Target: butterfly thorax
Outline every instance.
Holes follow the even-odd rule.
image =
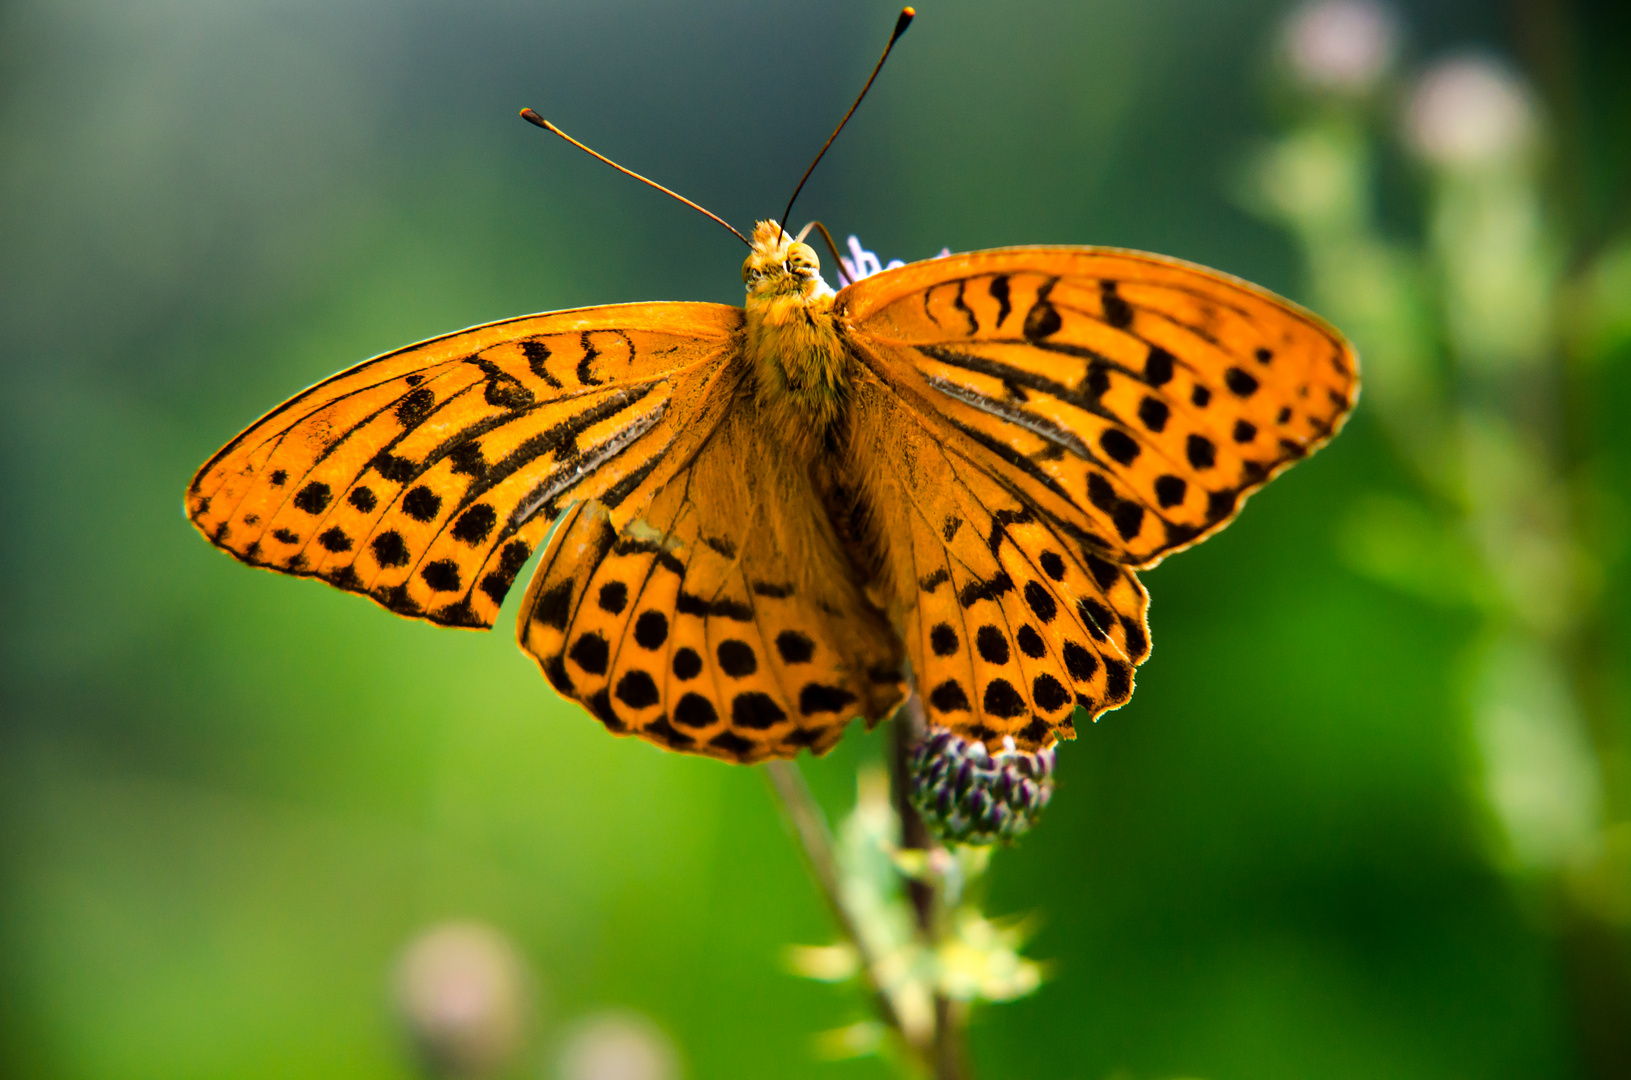
[[[753,251],[742,266],[747,287],[745,349],[756,376],[758,400],[772,426],[790,441],[814,448],[841,414],[848,396],[848,372],[833,313],[834,292],[819,275],[819,262],[812,248],[786,235],[775,222],[760,222],[754,231]]]

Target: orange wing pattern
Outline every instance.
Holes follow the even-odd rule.
[[[1356,359],[1344,339],[1317,317],[1252,285],[1178,260],[1110,249],[1012,248],[926,261],[864,279],[839,293],[838,310],[890,379],[928,387],[923,396],[968,439],[981,444],[1007,483],[1045,507],[1099,554],[1142,568],[1227,524],[1244,497],[1331,438],[1352,408],[1358,389]]]
[[[593,497],[626,521],[711,427],[702,417],[706,400],[739,348],[741,309],[704,303],[653,303],[597,307],[505,320],[425,342],[371,360],[314,386],[265,416],[201,468],[186,494],[188,516],[214,543],[253,565],[322,578],[341,588],[369,596],[395,612],[453,626],[490,628],[515,577],[565,505]]]
[[[804,471],[782,459],[781,440],[761,432],[750,391],[720,401],[725,414],[702,450],[667,482],[640,516],[619,530],[596,502],[570,509],[546,552],[523,605],[519,637],[557,690],[580,701],[614,733],[635,734],[664,746],[744,763],[830,749],[856,714],[874,722],[889,714],[904,696],[900,646],[883,618],[863,597]]]
[[[856,459],[857,481],[874,485],[876,505],[902,507],[884,525],[892,553],[893,606],[935,721],[986,741],[1007,734],[1031,750],[1073,730],[1058,687],[1095,715],[1129,698],[1132,668],[1147,656],[1146,595],[1130,570],[1149,566],[1227,525],[1247,495],[1331,438],[1351,410],[1358,390],[1356,357],[1341,336],[1307,312],[1241,281],[1175,260],[1107,249],[1017,248],[931,260],[866,278],[840,293],[836,304],[854,353],[882,388],[857,398],[858,427],[873,434]]]
[[[1130,570],[1082,546],[1068,529],[1003,482],[984,449],[934,417],[926,402],[913,402],[876,378],[864,379],[855,398],[863,435],[856,442],[858,472],[865,477],[879,528],[888,538],[891,617],[900,628],[933,722],[996,746],[1008,734],[1028,749],[1048,744],[1057,732],[1073,737],[1072,713],[1079,704],[1093,715],[1122,704],[1131,696],[1133,667],[1147,656],[1146,593]]]

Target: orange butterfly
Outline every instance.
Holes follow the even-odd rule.
[[[881,271],[834,292],[821,278],[815,250],[767,220],[749,240],[745,307],[687,301],[602,306],[508,319],[414,345],[337,374],[271,411],[204,464],[187,491],[187,514],[212,542],[249,564],[322,579],[405,615],[457,627],[490,628],[521,567],[548,540],[520,613],[519,641],[559,692],[585,705],[610,731],[741,763],[829,750],[857,714],[874,724],[904,700],[908,662],[931,722],[998,749],[1006,737],[1030,751],[1073,736],[1076,707],[1094,717],[1131,697],[1134,668],[1148,656],[1147,595],[1134,572],[1223,528],[1249,493],[1332,437],[1357,400],[1357,358],[1340,334],[1305,310],[1232,277],[1159,255],[1092,247],[1020,247],[948,256]]]

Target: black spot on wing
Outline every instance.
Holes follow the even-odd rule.
[[[1113,328],[1124,329],[1130,327],[1133,321],[1133,309],[1118,293],[1116,280],[1101,280],[1101,300],[1105,319]]]
[[[338,553],[349,551],[353,545],[353,541],[336,525],[328,529],[318,536],[318,543],[329,552]]]
[[[1006,679],[996,678],[987,684],[982,701],[983,712],[1005,718],[1012,718],[1022,715],[1029,709],[1024,697]]]
[[[839,713],[856,701],[855,695],[839,687],[816,683],[810,683],[801,688],[799,700],[800,713],[808,717],[819,713]]]
[[[480,588],[496,604],[501,604],[520,570],[525,564],[531,553],[526,541],[515,539],[507,543],[501,550],[498,565],[481,579]],[[570,595],[571,582],[565,582],[566,594]]]
[[[1159,505],[1165,510],[1183,502],[1187,488],[1186,481],[1179,477],[1168,474],[1157,477],[1154,487]]]
[[[434,408],[436,401],[434,393],[428,388],[420,387],[403,396],[397,403],[394,410],[397,420],[406,428],[413,428],[420,424]]]
[[[407,564],[410,554],[406,544],[400,534],[395,530],[388,530],[377,535],[371,543],[371,549],[377,562],[383,567],[399,567]]]
[[[943,713],[958,712],[966,712],[970,710],[969,700],[963,687],[954,679],[947,679],[932,689],[929,695],[929,703],[936,710]]]
[[[814,651],[814,643],[807,635],[795,630],[784,630],[778,634],[775,643],[778,652],[785,664],[800,664],[807,663],[812,659]]]
[[[1254,376],[1237,367],[1230,367],[1225,371],[1224,380],[1230,391],[1239,397],[1246,398],[1252,395],[1259,387],[1259,382]]]
[[[1125,432],[1116,428],[1107,428],[1100,434],[1100,446],[1111,459],[1124,466],[1129,465],[1138,457],[1141,448],[1137,442]]]
[[[1011,657],[1009,644],[1006,637],[996,626],[988,624],[979,628],[975,636],[976,649],[985,662],[995,665],[1006,665]]]
[[[634,630],[634,639],[639,646],[649,651],[661,647],[667,640],[669,629],[668,619],[660,610],[646,610],[636,620]]]
[[[434,519],[440,511],[443,498],[426,485],[418,485],[409,491],[403,500],[402,505],[404,512],[417,521],[428,522]]]
[[[1026,584],[1023,594],[1029,606],[1038,619],[1045,624],[1051,623],[1057,613],[1057,604],[1052,594],[1041,584],[1033,581]]]
[[[673,711],[673,722],[689,727],[700,729],[711,725],[719,718],[713,703],[707,698],[694,692],[688,692],[679,699]]]
[[[477,503],[466,510],[456,521],[452,530],[453,538],[474,547],[485,541],[491,534],[497,522],[497,514],[493,507],[485,503]]]
[[[732,702],[732,723],[737,726],[757,730],[764,730],[786,719],[786,713],[769,695],[758,691],[748,691],[735,696]]]
[[[1153,387],[1159,387],[1170,381],[1173,377],[1175,360],[1171,353],[1159,346],[1151,345],[1144,365],[1144,382]]]
[[[461,579],[457,563],[450,559],[441,559],[429,563],[423,566],[420,571],[421,578],[432,590],[440,592],[457,592],[461,587]]]
[[[1047,712],[1056,712],[1070,701],[1070,697],[1062,684],[1052,675],[1044,673],[1034,679],[1032,685],[1032,695],[1038,707]]]
[[[597,597],[598,606],[603,610],[614,615],[620,614],[628,604],[628,590],[626,584],[620,581],[608,581],[602,585]]]
[[[754,744],[749,740],[731,731],[727,730],[716,735],[709,740],[710,745],[738,756],[743,756],[754,748]]]
[[[591,631],[581,635],[568,652],[569,657],[587,672],[596,675],[605,675],[610,656],[609,642],[597,631]]]
[[[1127,698],[1131,688],[1131,669],[1129,665],[1119,660],[1106,658],[1104,662],[1107,680],[1106,697],[1113,700]]]
[[[650,674],[642,670],[634,669],[625,673],[619,680],[614,692],[619,701],[633,709],[644,709],[656,704],[660,699],[660,692]]]
[[[1058,312],[1046,298],[1047,293],[1052,281],[1039,292],[1039,298],[1027,313],[1023,328],[1024,337],[1034,341],[1046,338],[1058,332],[1062,326],[1062,319]]]
[[[314,481],[304,486],[294,497],[293,502],[296,508],[313,515],[320,513],[327,507],[331,499],[330,487],[325,483]]]
[[[675,676],[682,681],[688,681],[696,677],[701,671],[703,666],[701,657],[696,651],[688,647],[682,647],[675,651],[671,664],[671,668]]]
[[[718,645],[716,653],[720,668],[732,678],[743,678],[756,673],[758,666],[756,655],[751,646],[745,642],[737,639],[727,639]]]

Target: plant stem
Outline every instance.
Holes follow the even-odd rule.
[[[764,765],[765,772],[799,841],[812,873],[842,933],[856,952],[859,970],[881,1019],[910,1046],[910,1040],[889,996],[876,979],[876,960],[843,900],[841,877],[834,852],[831,834],[824,815],[796,763],[789,760],[773,760]]]
[[[899,708],[892,722],[892,791],[901,824],[903,848],[932,849],[936,843],[909,798],[909,761],[912,749],[922,737],[925,725],[921,700],[914,692]],[[929,1054],[935,1080],[968,1080],[970,1075],[964,1052],[961,1026],[966,1012],[942,993],[934,995],[934,1028]],[[906,884],[917,918],[919,932],[927,948],[937,952],[945,928],[946,918],[943,891],[930,881],[908,880]]]

